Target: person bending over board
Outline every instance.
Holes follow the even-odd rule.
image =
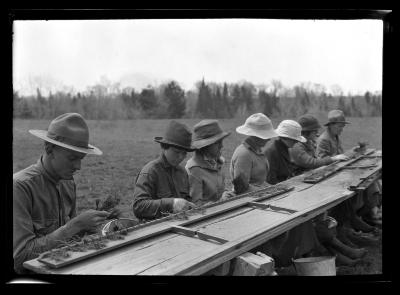
[[[16,272],[21,274],[30,272],[23,267],[23,262],[35,258],[41,253],[61,245],[65,241],[80,233],[88,231],[93,232],[111,214],[105,211],[88,210],[76,215],[76,186],[72,175],[81,168],[81,160],[88,154],[99,155],[103,154],[99,149],[89,144],[89,129],[83,117],[76,113],[67,113],[59,116],[50,122],[47,130],[28,130],[31,134],[44,140],[44,153],[35,164],[13,174],[13,248],[14,268]]]
[[[162,151],[160,156],[156,159],[151,161],[144,166],[136,177],[134,193],[132,205],[133,212],[137,218],[144,220],[149,220],[163,217],[163,214],[176,213],[196,207],[191,201],[188,175],[185,169],[179,165],[185,158],[188,152],[195,150],[191,145],[192,134],[186,125],[173,120],[167,126],[164,137],[155,137],[154,140],[160,144]]]
[[[381,202],[381,191],[378,182],[373,182],[366,190],[334,207],[331,211],[332,216],[338,221],[338,234],[341,240],[350,245],[354,245],[351,240],[360,244],[369,244],[378,241],[374,236],[380,232],[376,227],[365,222],[359,215],[361,215],[368,220],[368,216],[377,225],[381,223],[380,218],[377,213],[377,208]],[[327,129],[317,138],[317,157],[334,156],[343,153],[341,141],[339,137],[343,130],[346,124],[351,124],[345,120],[344,113],[340,110],[333,110],[328,113],[328,121],[325,125]],[[356,232],[357,230],[368,234],[362,234],[361,240]]]
[[[195,125],[193,130],[194,136],[192,146],[196,149],[194,154],[187,162],[185,167],[189,175],[190,193],[193,202],[198,206],[211,202],[225,200],[234,195],[233,191],[229,191],[225,189],[225,176],[223,172],[222,167],[225,161],[221,154],[224,138],[230,135],[230,132],[224,132],[219,125],[218,121],[209,119],[201,121]]]

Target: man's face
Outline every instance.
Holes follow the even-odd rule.
[[[282,140],[288,148],[292,148],[297,142],[296,140],[289,138],[281,137]]]
[[[169,164],[175,167],[179,165],[185,158],[187,154],[188,153],[184,150],[182,150],[172,146],[171,145],[168,149],[164,150],[164,154]]]
[[[86,154],[74,151],[57,146],[54,146],[52,153],[51,163],[54,171],[61,179],[72,179],[73,175],[76,171],[81,169],[81,161],[86,155]]]
[[[332,134],[336,135],[340,135],[342,132],[345,125],[344,123],[332,123],[334,124],[330,124],[330,129]]]
[[[223,147],[223,144],[222,139],[212,144],[207,147],[207,152],[209,156],[216,159],[220,157],[221,156],[221,152]]]
[[[316,141],[317,138],[319,134],[319,129],[315,130],[313,130],[309,133],[309,137],[308,139],[312,141]]]

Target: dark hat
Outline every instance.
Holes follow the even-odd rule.
[[[183,149],[190,152],[195,149],[191,146],[192,134],[188,127],[185,125],[176,121],[172,120],[167,127],[165,132],[164,137],[156,137],[153,139],[157,142],[162,143],[176,147],[180,149]]]
[[[310,131],[317,130],[322,127],[319,123],[317,119],[314,116],[307,114],[300,117],[299,116],[298,122],[301,126],[302,127],[302,131]]]
[[[89,144],[89,129],[83,117],[77,113],[65,113],[51,121],[47,130],[29,130],[29,133],[46,141],[68,149],[83,153],[90,154],[101,155],[102,151],[95,147]]]
[[[345,121],[345,117],[343,111],[339,110],[333,110],[328,113],[328,122],[325,124],[323,125],[327,126],[330,124],[335,123],[339,123],[350,124],[349,122]]]
[[[203,120],[198,123],[194,126],[194,136],[192,146],[197,149],[210,145],[230,135],[230,132],[225,132],[221,129],[217,120],[213,120],[207,119],[208,120]]]

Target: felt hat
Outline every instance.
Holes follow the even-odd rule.
[[[278,126],[276,130],[276,133],[277,131],[279,137],[289,138],[303,143],[307,141],[302,135],[301,137],[302,126],[301,128],[300,124],[293,120],[283,120]]]
[[[29,133],[46,141],[59,146],[82,153],[97,155],[102,155],[102,151],[96,147],[89,144],[89,129],[83,117],[77,113],[66,113],[59,116],[50,122],[47,130],[29,130]]]
[[[236,128],[236,132],[246,135],[251,136],[255,136],[260,138],[265,139],[273,138],[278,136],[273,127],[271,120],[267,116],[262,113],[253,114],[247,118],[244,124]]]
[[[339,123],[350,124],[350,122],[347,122],[345,119],[345,117],[343,111],[339,110],[331,110],[328,114],[328,122],[323,125],[327,126],[333,123]]]
[[[198,123],[194,126],[193,139],[192,146],[197,149],[210,145],[230,135],[230,132],[225,132],[221,129],[217,120],[207,119],[208,120],[203,120]]]
[[[190,152],[195,149],[191,146],[192,137],[192,133],[187,126],[174,120],[171,120],[168,125],[166,129],[165,133],[163,137],[156,137],[153,139],[157,142],[162,143],[182,149]]]
[[[322,127],[319,123],[317,119],[314,116],[307,114],[300,117],[299,116],[298,123],[301,125],[302,131],[311,131],[320,129]]]

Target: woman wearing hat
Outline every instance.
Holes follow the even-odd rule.
[[[292,160],[296,167],[296,175],[310,169],[314,169],[331,163],[335,161],[346,160],[349,158],[343,154],[332,156],[326,156],[322,158],[317,158],[316,155],[315,141],[319,130],[321,126],[318,121],[314,116],[306,114],[300,117],[298,121],[301,127],[301,135],[308,141],[295,143],[293,147],[289,149],[289,153]],[[336,236],[336,231],[334,227],[331,227],[332,223],[336,221],[325,213],[318,216],[313,220],[318,240],[326,247],[337,256],[336,261],[338,265],[346,265],[350,266],[355,264],[358,260],[360,258],[365,255],[367,251],[363,248],[359,249],[353,248],[341,242]]]
[[[276,130],[278,137],[273,139],[266,144],[265,153],[270,166],[269,172],[267,178],[268,183],[275,184],[286,180],[294,175],[294,167],[290,160],[289,149],[299,142],[305,143],[306,139],[301,134],[301,127],[296,121],[290,120],[283,120],[278,126]],[[329,253],[319,242],[311,220],[307,221],[288,231],[286,240],[278,254],[278,258],[283,265],[290,263],[290,259],[300,257],[304,255],[321,255]]]
[[[314,116],[306,114],[300,117],[298,121],[301,127],[301,134],[306,140],[306,142],[296,142],[293,147],[289,149],[290,157],[295,165],[295,175],[300,174],[309,169],[314,169],[326,165],[330,164],[336,161],[348,160],[347,156],[343,154],[340,154],[332,156],[325,156],[319,159],[316,155],[316,139],[318,135],[319,130],[321,126],[318,121]]]
[[[96,230],[111,213],[104,211],[88,210],[76,216],[76,186],[72,175],[81,168],[81,161],[87,154],[96,155],[103,154],[99,149],[89,144],[89,128],[81,115],[76,113],[66,113],[52,120],[47,130],[28,130],[31,134],[45,141],[45,152],[35,164],[13,174],[13,246],[14,268],[18,274],[28,272],[23,267],[23,262],[34,258],[41,253],[56,247],[79,233]]]
[[[342,240],[348,244],[353,244],[347,239],[349,237],[363,244],[363,241],[358,239],[358,237],[353,235],[354,229],[359,230],[366,233],[377,232],[376,228],[363,221],[358,214],[370,216],[373,216],[375,223],[379,223],[379,217],[376,215],[377,207],[380,202],[381,191],[375,182],[368,189],[349,200],[341,203],[332,210],[332,213],[338,221],[338,232]],[[342,132],[345,125],[350,123],[345,120],[344,113],[340,110],[333,110],[328,113],[328,122],[324,125],[328,127],[317,139],[317,157],[334,156],[343,153],[342,145],[339,137]],[[363,239],[369,243],[374,239],[364,235]]]
[[[217,120],[203,120],[194,126],[194,136],[192,146],[196,149],[194,155],[188,161],[185,167],[189,175],[190,193],[193,202],[197,205],[201,205],[208,202],[214,202],[218,200],[223,196],[228,197],[229,193],[225,189],[225,177],[222,168],[225,159],[221,156],[221,152],[223,145],[223,140],[231,134],[228,132],[224,132],[220,127]]]
[[[257,113],[248,117],[243,125],[236,128],[236,132],[240,134],[247,135],[246,139],[236,148],[232,156],[230,168],[230,172],[234,188],[235,193],[240,194],[258,189],[262,186],[269,185],[266,181],[269,164],[265,154],[262,149],[270,139],[277,136],[270,119],[262,113]]]
[[[188,175],[185,169],[179,165],[184,159],[187,153],[194,150],[191,145],[192,135],[187,126],[172,119],[167,127],[164,137],[155,137],[155,141],[160,143],[162,151],[160,156],[156,159],[146,164],[136,177],[133,201],[133,211],[136,217],[140,219],[153,219],[162,217],[162,213],[177,213],[194,207],[194,204],[190,202],[189,185]]]

